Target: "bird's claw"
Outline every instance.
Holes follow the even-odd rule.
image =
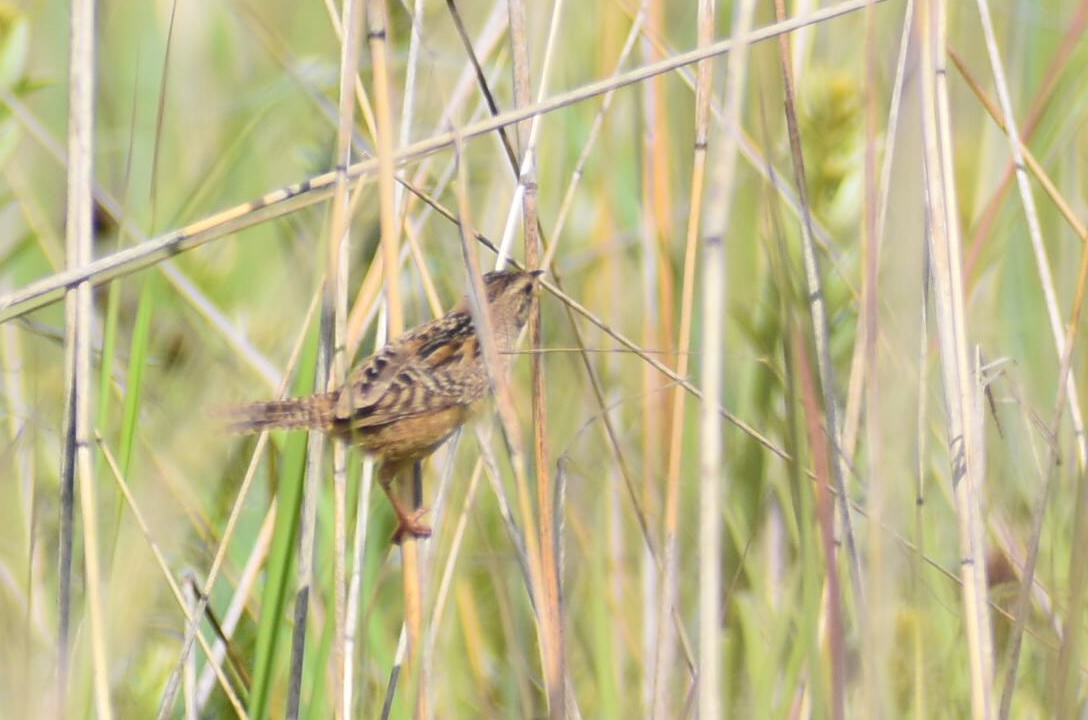
[[[398,523],[392,537],[392,543],[400,545],[406,537],[417,538],[426,538],[431,536],[432,530],[430,526],[422,522],[421,519],[428,509],[424,508],[419,508],[409,514],[401,515],[398,519]]]

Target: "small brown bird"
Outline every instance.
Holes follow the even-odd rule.
[[[399,543],[405,534],[427,538],[432,530],[420,520],[424,510],[406,511],[391,486],[398,474],[429,455],[471,416],[490,386],[466,296],[446,315],[417,327],[396,338],[356,368],[342,387],[331,392],[290,399],[255,403],[232,409],[232,430],[243,432],[297,428],[315,429],[357,445],[380,461],[379,482],[391,501],[399,522],[393,540]],[[532,294],[540,272],[500,271],[483,275],[493,334],[500,351],[511,351],[528,316]]]

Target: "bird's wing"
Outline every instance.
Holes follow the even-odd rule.
[[[358,429],[383,425],[397,420],[472,402],[483,393],[477,388],[479,372],[473,373],[465,366],[475,363],[476,341],[468,315],[453,314],[424,325],[389,344],[357,368],[337,394],[334,410],[335,421]]]

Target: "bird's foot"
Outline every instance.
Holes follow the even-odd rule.
[[[406,537],[417,538],[426,538],[431,536],[432,530],[430,526],[420,521],[428,509],[426,508],[419,508],[410,513],[406,513],[398,515],[398,523],[392,537],[392,543],[400,545]]]

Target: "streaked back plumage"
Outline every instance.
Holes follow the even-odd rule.
[[[333,392],[289,399],[253,403],[236,408],[232,413],[231,430],[239,432],[257,432],[269,429],[315,429],[346,438],[379,457],[392,425],[433,413],[447,419],[444,424],[464,422],[464,413],[449,413],[452,408],[472,406],[486,394],[489,383],[465,297],[446,315],[419,326],[399,336],[354,369],[343,386]],[[500,271],[485,274],[484,281],[494,337],[501,351],[511,350],[528,316],[532,294],[539,273]],[[434,438],[420,438],[419,452],[427,452],[435,446]],[[442,432],[439,444],[456,425]],[[428,432],[437,433],[445,428],[428,427]]]

